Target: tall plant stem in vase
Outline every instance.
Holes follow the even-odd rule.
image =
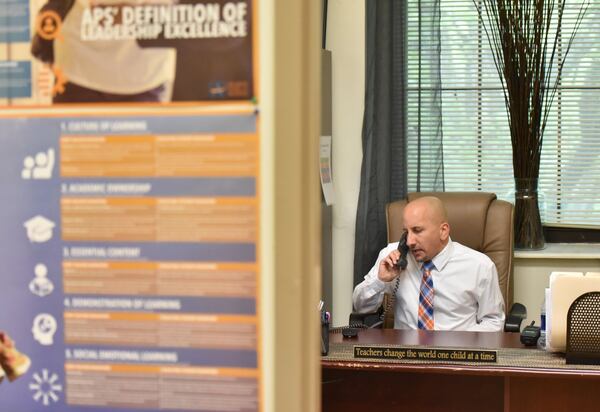
[[[589,4],[587,0],[580,4],[571,33],[567,38],[566,46],[561,39],[565,38],[562,29],[566,0],[474,0],[483,27],[487,36],[496,68],[501,82],[510,130],[513,160],[513,173],[515,180],[515,247],[520,248],[537,249],[545,247],[537,197],[537,189],[543,138],[550,110],[559,86],[564,63]]]

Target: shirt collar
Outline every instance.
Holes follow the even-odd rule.
[[[453,242],[450,237],[447,244],[432,260],[435,267],[438,272],[443,270],[443,269],[450,259],[452,255],[454,248]]]

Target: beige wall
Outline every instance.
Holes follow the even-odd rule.
[[[364,103],[364,0],[329,0],[327,39],[327,49],[332,50],[332,98],[333,116],[332,127],[333,131],[332,168],[335,191],[335,203],[333,207],[333,325],[346,324],[352,308],[350,298],[353,287],[354,228],[359,188],[362,153],[361,133]]]

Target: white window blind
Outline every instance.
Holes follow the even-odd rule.
[[[446,191],[468,191],[477,190],[494,192],[501,198],[514,202],[511,145],[503,94],[485,33],[478,20],[476,8],[471,0],[441,0],[440,38],[441,54],[440,68],[441,78],[441,91],[436,89],[437,83],[430,78],[435,47],[431,30],[432,15],[419,14],[419,8],[427,10],[432,7],[422,7],[431,0],[409,0],[407,33],[408,57],[408,139],[409,191],[417,190],[417,161],[423,169],[431,160],[426,147],[418,137],[434,133],[438,123],[434,113],[419,106],[419,96],[429,96],[433,93],[441,93],[441,104],[443,139],[444,183]],[[543,219],[546,225],[561,226],[599,227],[600,220],[600,0],[593,0],[567,58],[559,91],[556,96],[544,135],[539,186]],[[565,11],[563,27],[565,47],[581,0],[570,0]],[[422,153],[418,156],[419,141]]]

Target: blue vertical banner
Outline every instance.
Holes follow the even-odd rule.
[[[2,290],[0,298],[0,330],[7,332],[31,362],[26,373],[10,383],[6,378],[0,385],[1,411],[53,412],[166,411],[260,411],[261,378],[258,346],[260,331],[257,302],[260,267],[258,257],[260,199],[257,194],[259,147],[256,115],[249,110],[226,114],[192,115],[0,118],[1,165],[0,182],[4,198],[0,211],[0,251]]]

